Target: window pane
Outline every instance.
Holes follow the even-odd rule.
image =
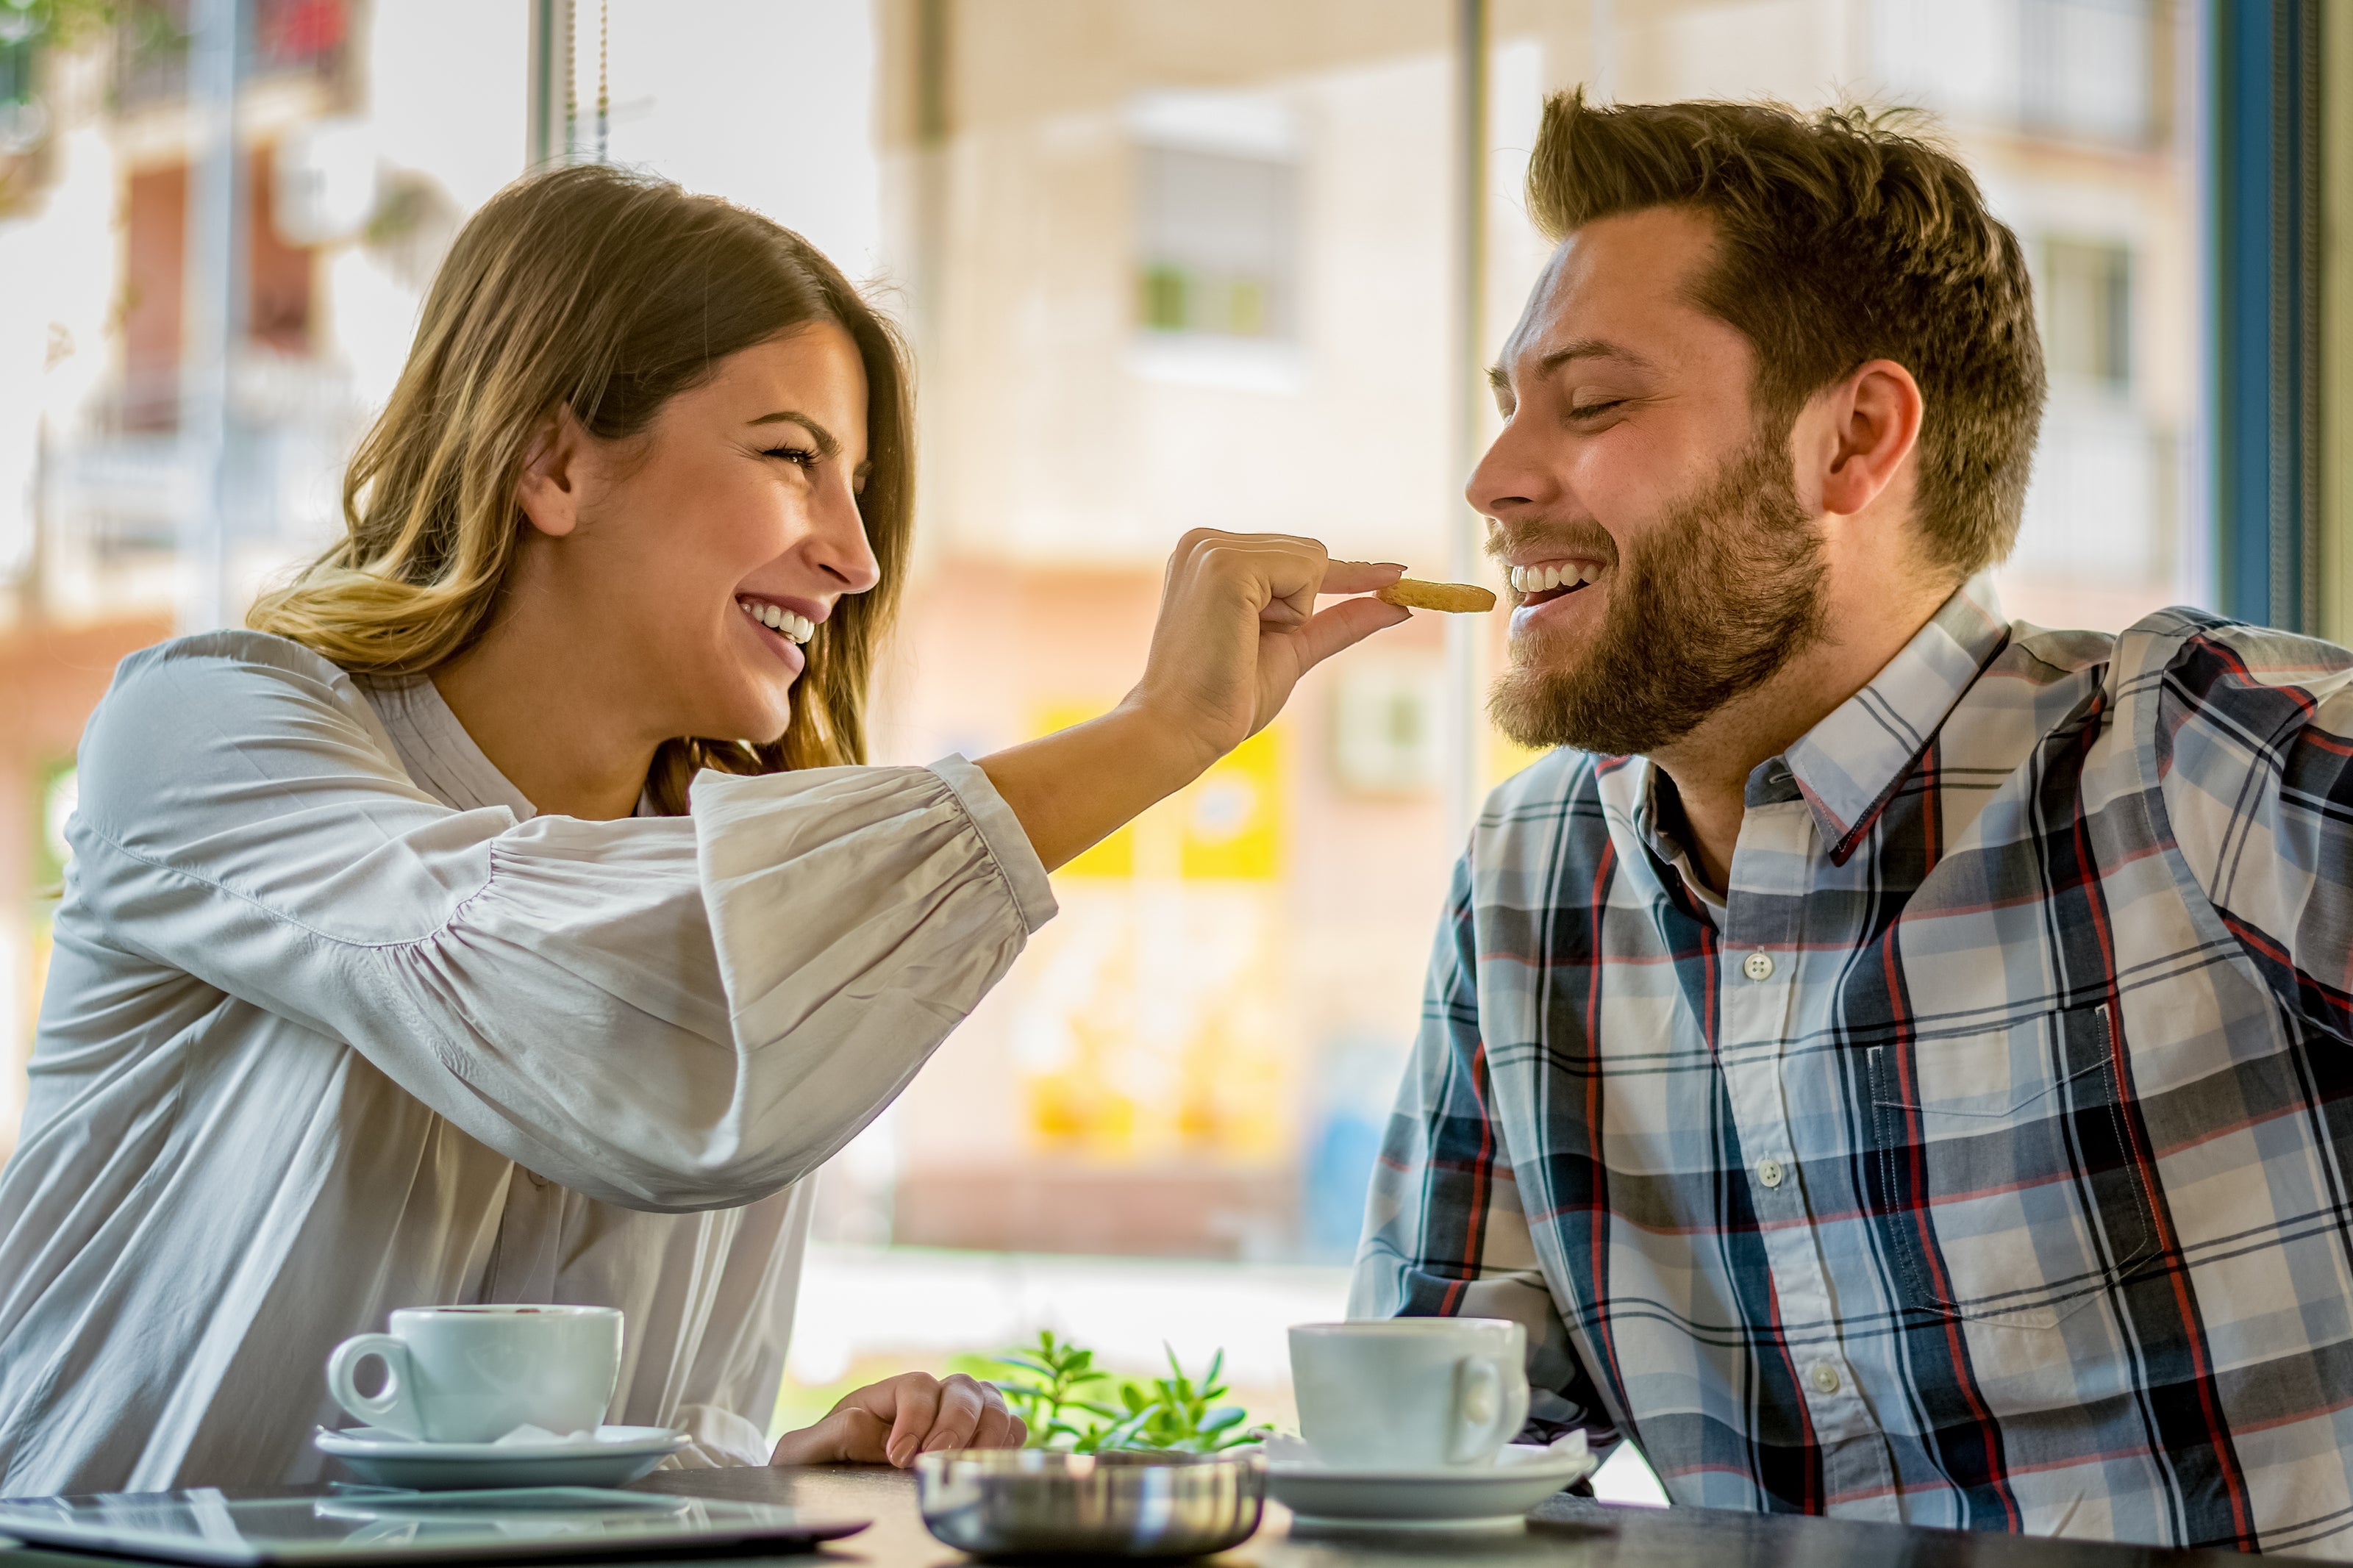
[[[979,755],[1103,711],[1140,671],[1167,550],[1192,527],[1314,534],[1341,553],[1447,576],[1462,474],[1452,0],[613,0],[607,83],[585,32],[574,58],[572,142],[752,205],[807,234],[905,321],[919,357],[920,547],[876,705],[879,761]],[[1264,1324],[1335,1314],[1371,1162],[1421,1007],[1421,976],[1461,827],[1444,817],[1451,689],[1440,626],[1424,616],[1310,679],[1280,721],[1199,782],[1057,874],[1061,910],[1005,983],[818,1184],[818,1237],[849,1300],[871,1300],[911,1280],[974,1306],[971,1321],[1028,1328],[1046,1314],[1146,1362],[1166,1336],[1192,1361],[1224,1342],[1251,1401],[1282,1352]],[[1547,257],[1519,188],[1544,96],[1581,85],[1605,101],[1724,97],[1917,106],[1968,162],[2034,269],[2052,388],[2021,540],[1999,578],[2010,612],[2044,624],[2118,627],[2163,604],[2207,597],[2197,485],[2200,221],[2193,139],[2198,33],[2186,0],[1492,0],[1481,352],[1495,353]],[[185,150],[174,141],[186,75],[183,0],[168,0],[87,46],[78,120],[0,119],[0,246],[44,314],[0,374],[0,560],[52,623],[88,627],[79,673],[164,633],[174,600]],[[328,122],[368,141],[375,196],[357,231],[295,241],[278,232],[269,150],[257,153],[237,465],[240,589],[300,559],[337,526],[341,462],[394,381],[429,275],[459,221],[520,170],[530,61],[519,8],[345,4],[256,0],[254,100],[271,136]],[[839,1307],[816,1275],[793,1354],[805,1383],[994,1345]],[[0,1153],[16,1110],[44,928],[35,886],[0,921]],[[96,684],[28,668],[47,728],[0,754],[26,801],[52,799]],[[53,78],[26,46],[0,40],[0,111]],[[1529,760],[1482,731],[1474,759],[1483,785]],[[972,1259],[988,1248],[1065,1255],[1050,1265]]]

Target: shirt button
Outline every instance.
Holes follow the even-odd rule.
[[[1826,1362],[1814,1363],[1810,1373],[1810,1381],[1816,1391],[1826,1395],[1837,1394],[1841,1385],[1841,1377],[1837,1368]]]
[[[1776,1188],[1780,1185],[1784,1175],[1784,1168],[1778,1161],[1767,1158],[1760,1162],[1756,1169],[1759,1181],[1767,1188]]]
[[[1758,951],[1747,955],[1742,965],[1743,972],[1750,981],[1761,982],[1769,978],[1775,971],[1775,963],[1768,952]]]

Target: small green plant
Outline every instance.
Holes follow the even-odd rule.
[[[1222,1350],[1214,1354],[1205,1373],[1196,1382],[1166,1346],[1170,1376],[1147,1381],[1116,1380],[1115,1392],[1098,1389],[1114,1379],[1093,1366],[1093,1352],[1046,1331],[1035,1344],[1008,1352],[999,1361],[1018,1375],[999,1382],[1008,1400],[1029,1428],[1029,1446],[1088,1454],[1121,1448],[1208,1453],[1258,1440],[1263,1430],[1248,1426],[1247,1412],[1240,1405],[1217,1404],[1229,1392],[1221,1382]],[[1101,1392],[1113,1392],[1116,1405],[1096,1396]]]
[[[1187,1375],[1171,1349],[1164,1345],[1171,1373],[1143,1387],[1129,1382],[1119,1392],[1128,1413],[1118,1427],[1124,1441],[1108,1446],[1201,1453],[1215,1452],[1255,1440],[1262,1434],[1247,1426],[1247,1411],[1240,1405],[1217,1404],[1229,1390],[1219,1381],[1222,1368],[1222,1351],[1216,1352],[1198,1384]]]
[[[1018,1370],[1015,1377],[997,1380],[1008,1403],[1029,1427],[1029,1447],[1042,1447],[1083,1444],[1103,1421],[1118,1419],[1120,1412],[1108,1405],[1083,1397],[1082,1389],[1111,1381],[1109,1374],[1092,1368],[1093,1352],[1060,1339],[1049,1329],[1041,1331],[1037,1343],[1009,1351],[998,1359],[1003,1365]],[[1096,1418],[1082,1427],[1073,1420],[1073,1415]],[[1094,1452],[1089,1445],[1074,1451]]]

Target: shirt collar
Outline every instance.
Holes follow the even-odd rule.
[[[1970,577],[1863,689],[1826,716],[1778,759],[1769,759],[1750,775],[1747,795],[1756,805],[1761,789],[1794,787],[1812,809],[1833,864],[1842,864],[1905,779],[1957,704],[2007,639],[2009,626],[1989,572]]]
[[[1906,778],[1946,720],[2005,641],[2010,628],[1989,572],[1968,578],[1866,686],[1825,717],[1784,752],[1759,764],[1748,778],[1744,803],[1751,807],[1803,799],[1813,813],[1833,864],[1843,864]],[[1676,831],[1682,812],[1659,795],[1672,785],[1649,759],[1638,761],[1643,770],[1633,825],[1657,855],[1694,882]]]
[[[355,679],[393,741],[400,761],[414,783],[454,809],[461,811],[503,806],[522,821],[536,815],[533,805],[480,749],[427,676]]]

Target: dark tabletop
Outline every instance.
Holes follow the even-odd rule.
[[[1202,1562],[1208,1568],[1383,1568],[1397,1564],[1462,1563],[1476,1568],[1517,1568],[1535,1564],[1630,1568],[2129,1568],[2146,1564],[2217,1568],[2247,1561],[2234,1552],[2176,1551],[1692,1509],[1655,1510],[1609,1506],[1562,1495],[1536,1509],[1523,1531],[1508,1533],[1291,1533],[1289,1513],[1270,1501],[1261,1531],[1242,1546]],[[811,1555],[789,1559],[732,1557],[728,1568],[780,1568],[796,1562],[816,1568],[946,1568],[970,1560],[930,1537],[919,1517],[913,1475],[881,1466],[776,1469],[756,1468],[659,1471],[634,1488],[672,1494],[789,1504],[818,1515],[871,1519],[871,1528]],[[103,1559],[24,1548],[0,1551],[0,1568],[87,1568]]]
[[[1840,1568],[1902,1564],[1912,1568],[2087,1568],[2245,1563],[2236,1552],[2185,1552],[1690,1509],[1653,1510],[1607,1506],[1562,1495],[1537,1509],[1523,1532],[1509,1534],[1290,1534],[1288,1511],[1270,1501],[1265,1526],[1249,1542],[1205,1562],[1221,1568],[1383,1568],[1389,1564],[1453,1563],[1485,1568],[1584,1564],[1614,1568]],[[941,1568],[970,1560],[930,1537],[921,1521],[913,1476],[881,1466],[783,1469],[746,1468],[658,1472],[635,1486],[677,1494],[788,1503],[815,1513],[871,1518],[869,1531],[835,1544],[820,1559],[897,1568]]]

